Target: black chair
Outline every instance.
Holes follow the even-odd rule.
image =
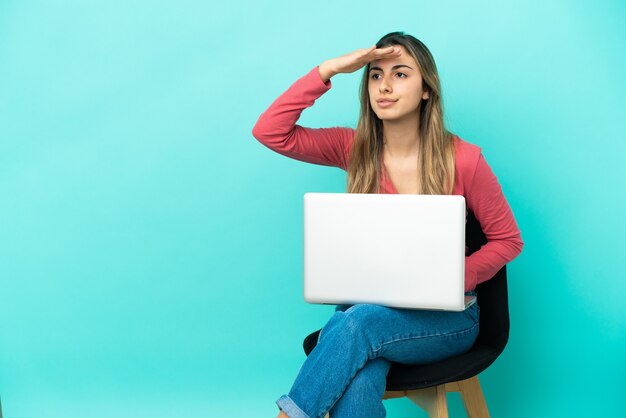
[[[456,391],[461,393],[469,418],[490,417],[477,375],[490,366],[505,348],[509,335],[509,320],[506,266],[504,266],[493,278],[476,286],[477,298],[480,309],[480,328],[476,343],[468,352],[446,360],[430,364],[414,366],[393,363],[388,374],[384,399],[402,397],[406,396],[429,413],[429,417],[448,417],[446,393]],[[487,242],[486,238],[478,222],[472,212],[468,212],[466,227],[466,240],[470,254],[476,251]],[[307,357],[318,342],[319,330],[306,337],[303,344]]]

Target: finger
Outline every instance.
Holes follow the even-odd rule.
[[[361,51],[363,55],[368,55],[372,53],[372,51],[375,51],[376,49],[376,45],[374,45],[367,48],[361,50]]]
[[[393,55],[397,54],[401,52],[399,47],[392,46],[384,48],[376,49],[374,52],[379,55]]]
[[[370,53],[368,58],[371,60],[375,60],[395,57],[400,56],[401,52],[399,48],[391,47],[376,49]]]
[[[398,55],[399,51],[400,52],[399,48],[389,47],[385,48],[382,48],[372,51],[371,55],[377,57],[386,57]]]

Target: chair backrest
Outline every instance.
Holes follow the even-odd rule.
[[[510,324],[508,305],[508,295],[506,265],[498,271],[494,277],[478,285],[476,288],[478,303],[480,307],[480,332],[477,343],[478,344],[491,346],[501,352],[508,341]],[[466,242],[468,246],[469,255],[481,248],[487,241],[485,236],[479,223],[472,212],[468,211],[466,227]]]

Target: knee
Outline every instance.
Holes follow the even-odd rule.
[[[377,324],[380,324],[382,318],[390,309],[379,305],[363,304],[357,304],[344,311],[335,312],[327,324],[322,331],[322,335],[330,332],[334,332],[351,337],[347,341],[359,341],[374,332]]]
[[[346,326],[356,332],[373,329],[375,325],[380,323],[383,318],[389,313],[390,308],[378,305],[366,304],[358,304],[351,307],[345,312],[346,316]]]

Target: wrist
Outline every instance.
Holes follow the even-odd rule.
[[[332,67],[327,60],[318,66],[318,70],[321,78],[324,83],[328,82],[332,76],[336,75],[337,73]]]

